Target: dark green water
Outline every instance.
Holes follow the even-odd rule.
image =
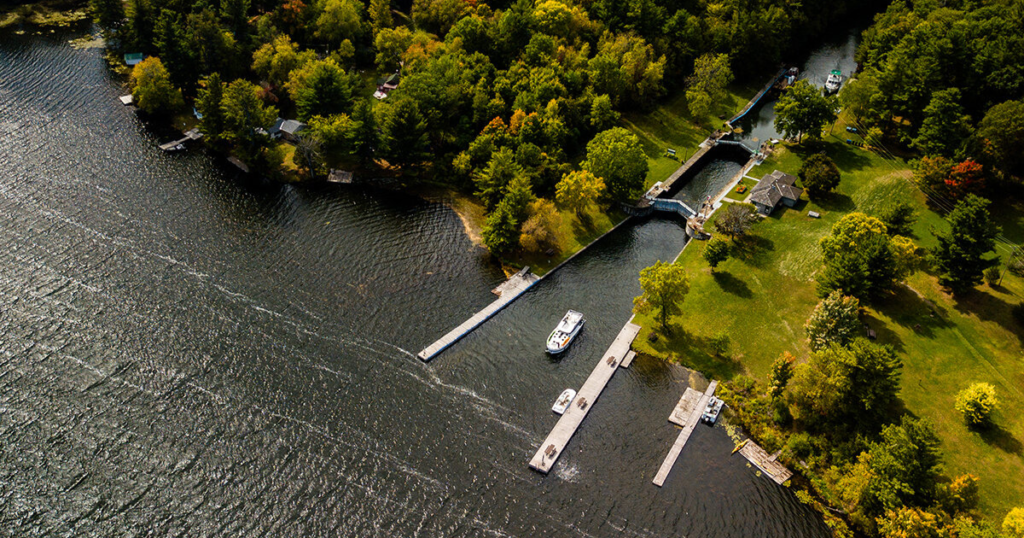
[[[155,148],[159,142],[116,97],[122,92],[109,78],[98,50],[73,51],[66,42],[82,33],[18,36],[0,33],[0,420],[0,526],[1,534],[91,536],[133,535],[232,536],[828,536],[818,517],[731,452],[732,444],[722,427],[697,429],[663,489],[650,482],[678,432],[665,421],[687,384],[685,370],[643,360],[616,375],[549,477],[529,471],[528,461],[556,420],[549,407],[564,387],[579,387],[629,315],[640,268],[675,256],[686,241],[680,224],[653,219],[622,228],[542,283],[477,331],[426,365],[413,356],[418,350],[492,300],[489,290],[503,277],[465,237],[458,217],[443,205],[383,190],[275,185],[240,176],[200,150],[169,156]],[[542,353],[545,336],[569,307],[585,312],[589,322],[570,351],[557,361]]]

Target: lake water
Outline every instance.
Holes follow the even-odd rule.
[[[451,536],[828,537],[819,517],[736,455],[724,426],[697,428],[663,489],[650,483],[678,432],[666,419],[690,379],[684,369],[641,359],[616,375],[548,477],[529,470],[528,461],[556,421],[549,407],[563,388],[580,386],[629,316],[640,268],[675,257],[686,241],[680,222],[652,219],[625,226],[539,284],[488,323],[426,365],[414,353],[495,298],[488,292],[504,277],[466,237],[459,219],[447,206],[390,191],[342,186],[285,186],[247,178],[196,147],[181,155],[165,155],[155,147],[166,139],[153,135],[117,97],[123,91],[108,73],[99,50],[75,50],[66,43],[88,28],[45,35],[0,34],[0,216],[0,509],[5,533],[22,535]],[[585,312],[589,322],[570,351],[557,360],[543,353],[545,336],[569,307]]]

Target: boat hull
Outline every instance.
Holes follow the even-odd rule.
[[[581,320],[579,324],[575,327],[566,340],[561,345],[553,345],[550,341],[554,335],[554,331],[549,337],[549,341],[546,347],[547,354],[557,354],[565,351],[571,344],[582,328],[585,323],[585,320]]]

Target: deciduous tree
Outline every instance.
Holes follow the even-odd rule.
[[[607,95],[599,95],[594,98],[591,107],[589,124],[595,129],[599,131],[609,129],[617,123],[620,117],[619,113],[613,110],[611,98]]]
[[[818,303],[805,325],[808,336],[808,342],[812,351],[819,351],[832,345],[845,346],[849,344],[861,330],[861,323],[859,319],[859,302],[855,297],[845,296],[838,291],[833,291]]]
[[[605,184],[603,180],[586,170],[568,172],[556,186],[556,201],[562,206],[573,211],[578,216],[582,216],[586,207],[595,202],[605,194]]]
[[[658,261],[652,266],[640,271],[640,280],[642,294],[634,299],[634,312],[638,314],[654,313],[658,317],[662,331],[667,329],[667,323],[669,316],[679,311],[684,298],[689,290],[689,283],[685,269],[679,265]]]
[[[168,71],[158,57],[148,57],[133,67],[130,83],[132,88],[133,101],[139,109],[151,114],[171,114],[182,108],[183,100],[180,91],[172,85]]]
[[[818,138],[825,125],[835,120],[838,107],[835,96],[826,96],[816,87],[804,80],[798,80],[776,101],[774,125],[776,129],[788,138],[796,138],[800,140],[805,133]]]
[[[810,197],[817,197],[833,191],[840,183],[840,172],[833,160],[823,153],[816,153],[804,161],[798,173]]]
[[[582,168],[603,179],[609,196],[614,201],[632,201],[642,194],[648,168],[646,156],[636,135],[623,128],[616,127],[599,133],[587,145],[586,159],[581,163]]]
[[[712,103],[719,100],[723,97],[725,88],[733,79],[733,74],[729,66],[729,58],[727,54],[713,54],[709,53],[701,56],[695,60],[692,74],[687,80],[686,98],[691,117],[698,122],[709,114]]]
[[[969,195],[958,203],[946,219],[950,229],[936,234],[939,243],[934,254],[940,274],[940,282],[955,292],[963,292],[981,283],[984,269],[994,264],[992,260],[985,259],[986,255],[994,249],[998,228],[992,224],[988,210],[989,201],[974,195]]]
[[[235,142],[245,157],[251,158],[255,157],[259,150],[265,144],[267,137],[258,131],[268,129],[278,115],[276,107],[266,106],[260,98],[261,87],[240,78],[227,85],[222,97],[222,109],[224,117],[225,137]]]
[[[352,92],[351,83],[344,71],[332,58],[310,61],[289,74],[288,90],[296,104],[299,118],[304,121],[315,115],[325,116],[349,112],[351,108]]]
[[[1005,517],[1002,524],[1002,529],[1008,538],[1024,538],[1024,508],[1018,507],[1012,509]]]
[[[756,210],[752,205],[731,203],[726,206],[725,209],[717,214],[713,222],[716,230],[729,236],[735,238],[744,235],[756,221]]]
[[[529,252],[540,253],[550,249],[557,252],[561,250],[558,239],[558,231],[562,225],[562,218],[554,204],[550,200],[538,199],[530,205],[530,216],[524,223],[522,227],[519,242],[523,249]]]
[[[722,262],[729,258],[730,252],[728,241],[716,238],[711,240],[707,243],[703,252],[703,256],[709,265],[712,271]]]
[[[265,80],[278,87],[284,86],[288,81],[290,73],[301,68],[310,62],[316,60],[316,52],[309,50],[301,51],[288,35],[282,34],[271,43],[266,43],[254,52],[253,57],[252,69]]]
[[[1011,174],[1019,174],[1024,171],[1024,106],[1024,100],[1008,101],[995,105],[988,110],[979,125],[976,134],[981,149],[990,159],[996,166]]]
[[[998,408],[995,387],[988,383],[978,382],[972,384],[957,394],[954,408],[962,414],[966,423],[972,426],[982,426],[988,424],[991,420],[991,413]]]
[[[363,3],[357,0],[322,0],[321,14],[317,17],[315,34],[317,38],[323,39],[334,45],[339,45],[344,41],[357,42],[364,33],[364,23],[365,9]]]
[[[772,400],[776,400],[782,395],[792,376],[795,362],[795,357],[788,352],[783,352],[778,358],[773,361],[768,379],[768,387],[767,391],[768,395]]]
[[[855,211],[843,217],[833,227],[830,235],[821,239],[820,244],[823,256],[824,267],[817,278],[819,294],[824,295],[841,289],[845,294],[862,299],[876,297],[889,290],[900,277],[894,250],[885,225],[878,219]]]

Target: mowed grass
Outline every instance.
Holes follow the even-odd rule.
[[[754,226],[747,238],[732,242],[733,256],[712,273],[701,255],[707,243],[696,241],[688,245],[677,262],[687,268],[691,289],[682,306],[682,313],[671,319],[672,332],[652,342],[647,338],[656,322],[648,317],[636,317],[644,329],[633,345],[639,351],[681,363],[723,380],[742,373],[764,380],[773,360],[786,350],[804,361],[809,353],[803,326],[818,300],[813,279],[821,264],[818,242],[841,217],[855,210],[875,215],[893,200],[910,200],[919,213],[913,237],[923,248],[936,245],[932,230],[946,227],[941,215],[930,209],[920,191],[910,182],[911,172],[902,161],[888,160],[871,151],[846,145],[841,123],[823,143],[784,147],[749,175],[759,177],[776,169],[796,174],[804,158],[823,150],[841,167],[842,179],[836,193],[825,200],[810,202],[805,195],[795,209],[780,209]],[[911,276],[906,287],[884,300],[866,306],[862,320],[878,334],[877,342],[894,346],[904,363],[900,397],[909,413],[931,420],[940,436],[946,474],[973,473],[980,478],[982,496],[980,512],[991,521],[1000,521],[1011,508],[1024,505],[1024,329],[1013,320],[1009,309],[1024,297],[1024,281],[1008,273],[998,288],[983,284],[963,297],[953,298],[939,286],[936,276],[923,271]],[[981,431],[968,429],[952,407],[956,393],[977,380],[994,384],[1002,406],[995,418],[996,427]],[[993,208],[1008,240],[1022,241],[1018,202],[1001,200]],[[729,350],[720,357],[711,352],[710,338],[721,332],[730,336]],[[819,211],[821,219],[807,217],[807,210]]]
[[[699,144],[716,129],[722,128],[724,122],[743,107],[761,88],[752,86],[730,86],[722,99],[717,100],[708,114],[701,118],[694,119],[687,108],[685,95],[682,91],[660,103],[653,111],[624,113],[620,121],[624,127],[633,132],[640,139],[648,159],[649,170],[646,182],[647,187],[667,178],[690,156],[696,151]],[[676,149],[676,159],[666,156],[666,149]]]
[[[628,216],[623,212],[617,209],[608,209],[602,210],[594,205],[590,205],[581,218],[571,211],[563,210],[558,211],[562,217],[561,226],[555,233],[559,247],[553,255],[549,256],[544,252],[533,253],[527,252],[522,253],[512,260],[508,260],[509,264],[515,267],[530,266],[532,272],[538,275],[543,275],[579,251],[623,221]]]

